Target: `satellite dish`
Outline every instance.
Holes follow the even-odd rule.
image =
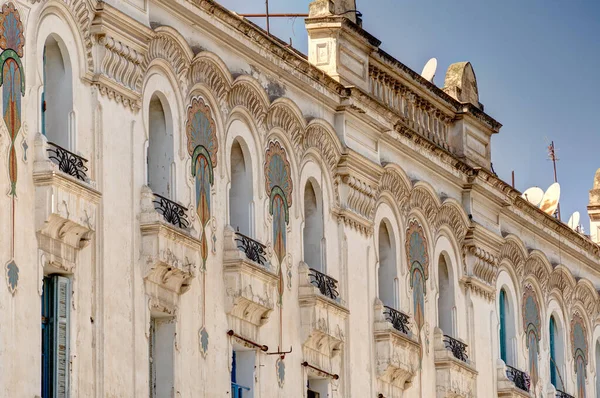
[[[544,194],[543,198],[540,205],[540,209],[549,215],[553,215],[556,210],[557,209],[560,197],[560,185],[557,183],[553,183],[547,190]]]
[[[425,65],[421,74],[422,77],[429,81],[433,83],[433,79],[434,79],[437,67],[437,59],[435,58],[431,58]]]
[[[538,187],[532,187],[528,189],[523,193],[522,197],[535,206],[539,206],[542,200],[544,195],[544,191],[540,188]]]
[[[568,224],[568,226],[572,229],[577,231],[579,228],[580,217],[580,213],[577,211],[575,211],[571,216],[569,219]]]

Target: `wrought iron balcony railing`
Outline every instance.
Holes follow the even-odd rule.
[[[165,221],[177,227],[185,229],[189,227],[188,215],[187,214],[188,209],[185,207],[163,196],[158,194],[154,194],[155,200],[153,201],[155,209],[160,214],[164,217]]]
[[[310,282],[319,289],[320,293],[324,296],[334,300],[338,298],[339,294],[337,290],[337,280],[325,274],[314,269],[310,268],[309,270]]]
[[[406,335],[410,335],[409,316],[406,314],[388,306],[384,306],[384,315],[386,320],[391,323],[394,328],[398,331]]]
[[[48,150],[47,148],[48,157],[51,161],[58,165],[59,169],[64,173],[74,177],[82,181],[86,181],[88,168],[86,166],[87,160],[54,143],[48,142]]]
[[[266,246],[259,242],[237,231],[235,234],[236,235],[235,239],[238,249],[245,254],[247,259],[256,263],[262,266],[266,266]]]
[[[444,342],[446,349],[452,352],[453,356],[457,359],[466,363],[468,363],[469,359],[466,350],[468,345],[448,335],[444,335]]]
[[[526,373],[511,366],[506,365],[506,374],[508,379],[514,383],[516,387],[524,391],[529,392],[530,390],[530,382],[531,384],[530,376]]]
[[[556,398],[573,398],[575,397],[561,390],[556,389]]]

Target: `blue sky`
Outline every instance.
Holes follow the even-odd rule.
[[[512,169],[516,176],[516,188],[522,191],[535,184],[545,190],[553,181],[552,163],[547,158],[547,144],[554,139],[558,157],[558,177],[562,187],[561,208],[564,222],[576,209],[582,213],[582,223],[588,233],[589,223],[586,207],[595,172],[600,166],[600,107],[600,1],[594,0],[493,0],[357,0],[357,7],[363,14],[364,28],[383,42],[382,48],[418,73],[429,58],[437,57],[439,68],[434,82],[441,88],[447,67],[454,62],[471,61],[477,76],[480,96],[486,112],[503,124],[500,133],[494,136],[492,143],[492,158],[495,170],[504,181],[510,182]],[[303,19],[272,19],[271,31],[286,42],[291,37],[296,48],[306,53],[306,35]],[[264,0],[220,0],[221,4],[239,13],[264,13]],[[270,12],[307,12],[310,0],[270,0]],[[264,26],[263,20],[255,20],[259,25]]]

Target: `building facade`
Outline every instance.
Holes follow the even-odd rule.
[[[590,195],[591,239],[530,204],[491,170],[491,138],[502,126],[483,110],[472,65],[462,61],[447,70],[444,88],[437,87],[380,49],[380,41],[363,30],[353,1],[313,0],[306,23],[309,39],[308,57],[212,0],[4,0],[0,21],[2,113],[0,152],[2,198],[0,248],[6,281],[0,287],[0,397],[322,397],[468,397],[600,397],[600,319],[599,315],[600,255],[597,230],[600,223],[600,170]]]

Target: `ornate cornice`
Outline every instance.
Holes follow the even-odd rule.
[[[96,54],[93,82],[99,89],[100,93],[136,111],[139,109],[141,100],[141,89],[144,70],[142,68],[149,41],[153,34],[152,31],[130,17],[101,1],[97,6],[95,16],[91,26],[91,31],[95,39]]]

